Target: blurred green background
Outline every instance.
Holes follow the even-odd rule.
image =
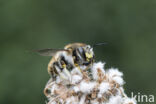
[[[49,78],[47,71],[47,65],[51,57],[43,57],[31,52],[29,50],[47,48],[61,48],[68,43],[79,42],[83,42],[88,44],[92,44],[100,42],[104,42],[108,43],[107,45],[98,47],[94,49],[97,61],[103,61],[107,63],[106,68],[114,67],[117,68],[124,73],[124,79],[126,82],[125,89],[129,97],[131,92],[149,95],[156,95],[156,83],[155,81],[156,67],[156,1],[154,0],[78,0],[28,0],[1,0],[0,3],[0,104],[45,104],[45,99],[43,92],[44,87]]]

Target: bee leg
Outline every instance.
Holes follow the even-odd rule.
[[[63,72],[68,76],[69,80],[70,82],[71,80],[71,74],[67,69],[67,68],[66,64],[61,65],[63,66]]]
[[[77,65],[76,60],[77,62],[76,53],[74,53],[75,55],[73,56],[74,66],[78,68],[81,73],[82,71],[82,70],[78,64]],[[76,52],[76,51],[75,50],[75,52]]]
[[[79,65],[75,63],[75,66],[80,70],[78,71],[82,72],[82,70]]]
[[[64,70],[60,68],[57,63],[55,64],[54,65],[55,68],[59,74],[61,78],[67,80],[69,78],[61,71]]]

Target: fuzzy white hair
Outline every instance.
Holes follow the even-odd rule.
[[[124,74],[117,69],[113,68],[108,69],[105,71],[104,67],[105,63],[99,62],[96,63],[95,62],[91,68],[91,71],[81,71],[77,68],[73,68],[71,72],[71,80],[70,85],[69,87],[69,83],[64,83],[68,80],[61,79],[60,76],[57,76],[56,81],[50,81],[45,87],[50,89],[50,94],[46,94],[47,97],[49,101],[47,104],[55,104],[59,103],[64,104],[136,104],[136,103],[135,99],[127,97],[127,96],[124,91],[123,84],[125,83],[122,77],[123,75]]]

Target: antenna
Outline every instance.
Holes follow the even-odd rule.
[[[104,43],[99,43],[93,44],[92,48],[93,47],[100,46],[102,45],[106,45],[108,43],[106,43],[102,42]]]

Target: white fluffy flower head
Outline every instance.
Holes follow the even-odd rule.
[[[89,69],[91,70],[84,70],[81,72],[78,68],[74,68],[71,72],[71,79],[70,83],[64,83],[64,82],[61,78],[57,77],[56,81],[54,81],[50,79],[45,88],[44,92],[46,96],[48,99],[48,104],[94,104],[136,104],[135,100],[131,98],[128,98],[123,89],[124,81],[122,77],[123,75],[124,74],[117,69],[113,68],[112,68],[105,70],[104,67],[105,63],[99,62],[95,63],[93,63],[93,66]]]

